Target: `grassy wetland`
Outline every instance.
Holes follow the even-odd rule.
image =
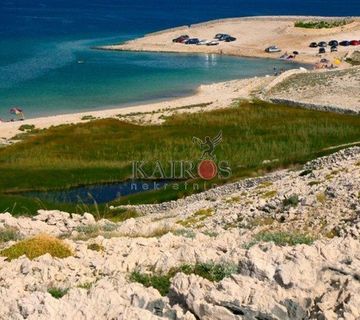
[[[90,212],[105,216],[109,214],[108,205],[159,202],[182,197],[192,192],[188,190],[162,190],[143,193],[120,198],[106,204],[95,205],[55,203],[46,203],[39,200],[22,196],[18,194],[25,191],[67,189],[75,186],[124,181],[132,176],[132,160],[165,163],[172,160],[198,160],[201,156],[201,149],[192,143],[192,137],[216,136],[219,131],[223,131],[223,142],[215,148],[217,159],[228,160],[233,173],[228,180],[213,181],[217,183],[226,183],[243,177],[259,175],[272,170],[299,164],[323,154],[324,149],[331,147],[360,141],[360,117],[355,115],[346,115],[294,108],[258,102],[239,102],[227,109],[191,114],[184,113],[173,115],[160,125],[139,125],[116,119],[103,119],[75,125],[64,125],[23,135],[23,140],[13,145],[0,149],[0,212],[8,211],[14,214],[35,214],[38,209],[57,209],[72,212]]]

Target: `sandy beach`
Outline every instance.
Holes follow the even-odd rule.
[[[110,50],[135,51],[166,52],[197,53],[209,53],[231,55],[247,57],[272,58],[276,59],[286,52],[290,54],[294,51],[300,52],[295,61],[314,64],[319,61],[319,58],[325,58],[330,60],[341,59],[352,51],[355,47],[340,47],[338,52],[324,54],[319,57],[317,48],[309,48],[310,42],[330,41],[335,39],[339,41],[346,40],[360,39],[360,17],[348,18],[352,22],[343,26],[327,29],[308,29],[295,27],[294,23],[298,21],[325,20],[332,20],[336,18],[291,16],[284,16],[272,17],[250,17],[216,20],[189,26],[184,26],[155,33],[121,44],[100,47],[101,49]],[[187,45],[180,43],[173,43],[172,39],[184,34],[188,35],[192,38],[211,40],[219,33],[225,33],[237,38],[237,40],[229,43],[223,42],[216,46],[196,45]],[[266,53],[263,49],[274,44],[283,50],[279,53]]]
[[[160,115],[155,113],[162,110],[162,114],[167,110],[171,111],[176,109],[195,105],[208,104],[207,110],[229,106],[234,99],[243,98],[245,99],[250,98],[252,92],[270,83],[275,77],[255,77],[257,78],[230,81],[201,86],[197,89],[196,93],[190,96],[175,99],[152,103],[147,103],[129,107],[116,107],[105,110],[101,110],[51,116],[28,119],[24,121],[6,122],[0,123],[0,140],[5,141],[13,137],[20,132],[19,127],[23,125],[34,125],[37,129],[42,129],[63,124],[70,124],[88,121],[83,119],[84,117],[99,118],[106,118],[130,115],[136,115],[138,121],[140,117],[141,122],[157,122],[150,119],[154,116],[158,119]],[[187,112],[192,111],[198,111],[199,108],[185,108]],[[138,115],[143,112],[144,116]]]
[[[228,107],[234,99],[248,99],[254,97],[272,101],[276,100],[296,102],[307,104],[324,104],[333,110],[337,108],[359,112],[358,104],[360,97],[357,91],[360,81],[357,70],[353,71],[348,75],[333,73],[327,78],[324,88],[324,80],[319,83],[317,74],[323,74],[332,71],[325,71],[307,72],[310,76],[302,77],[293,75],[307,73],[294,65],[294,69],[286,72],[278,77],[270,76],[230,81],[200,86],[193,95],[159,102],[145,103],[129,107],[115,106],[108,109],[43,117],[20,121],[0,123],[0,142],[7,143],[9,139],[20,133],[19,127],[26,124],[33,125],[39,129],[65,124],[77,123],[96,118],[120,117],[125,116],[132,121],[143,123],[158,123],[161,115],[171,114],[171,112],[198,112],[202,108],[190,106],[206,104],[208,110],[219,108]],[[294,21],[328,18],[290,17],[256,17],[218,20],[205,23],[162,31],[118,45],[106,46],[101,49],[112,50],[200,53],[200,52],[231,55],[278,59],[282,53],[297,50],[299,54],[295,62],[309,63],[313,64],[326,57],[330,62],[338,58],[343,62],[337,68],[349,70],[350,65],[344,61],[344,56],[348,57],[359,47],[339,47],[339,52],[331,53],[319,56],[316,49],[307,47],[311,41],[329,41],[333,39],[360,39],[360,18],[351,18],[352,22],[344,26],[328,29],[307,29],[294,27]],[[238,38],[237,42],[223,43],[215,47],[178,44],[171,42],[173,38],[182,34],[188,34],[192,37],[197,37],[201,39],[210,39],[219,32],[228,33]],[[282,48],[282,52],[270,54],[264,52],[264,48],[274,44]],[[323,95],[316,94],[323,91]],[[351,92],[349,96],[349,87]]]

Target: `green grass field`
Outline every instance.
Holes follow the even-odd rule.
[[[195,114],[179,114],[167,119],[163,125],[141,126],[114,119],[95,120],[87,123],[75,125],[65,125],[26,135],[23,141],[14,145],[0,149],[0,212],[7,211],[17,214],[33,214],[40,208],[65,210],[70,212],[89,211],[100,214],[106,211],[106,205],[94,206],[43,203],[38,200],[26,198],[15,194],[22,191],[60,189],[89,184],[122,181],[132,176],[132,160],[141,160],[166,162],[170,160],[195,160],[200,158],[201,150],[192,143],[192,137],[215,136],[221,129],[223,133],[223,141],[216,149],[217,159],[229,160],[232,170],[230,181],[243,177],[257,175],[276,168],[302,163],[319,155],[324,148],[354,142],[360,140],[360,116],[355,116],[313,111],[269,104],[263,102],[247,103],[241,102],[230,108],[226,109]],[[191,192],[169,190],[160,192],[150,192],[115,200],[112,204],[158,202],[178,198]],[[269,164],[263,164],[263,160],[279,159]],[[227,181],[215,181],[222,184]]]

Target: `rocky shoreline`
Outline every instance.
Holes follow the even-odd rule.
[[[360,147],[353,147],[309,162],[303,168],[279,171],[260,178],[248,179],[170,203],[125,208],[139,213],[138,217],[117,223],[103,219],[96,219],[90,214],[78,215],[55,211],[40,211],[36,217],[13,217],[8,213],[0,214],[0,234],[6,230],[17,235],[0,242],[1,253],[26,239],[42,234],[59,238],[73,252],[69,257],[59,258],[46,254],[31,260],[24,255],[16,259],[0,257],[0,319],[177,319],[181,320],[264,319],[360,319]],[[165,293],[135,279],[136,275],[171,275]],[[210,279],[196,269],[208,267],[217,269],[216,277]]]

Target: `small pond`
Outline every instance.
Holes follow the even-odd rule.
[[[120,197],[153,190],[157,190],[169,183],[164,180],[159,181],[137,180],[129,180],[127,181],[110,184],[101,184],[77,187],[63,190],[26,192],[21,194],[23,196],[41,199],[39,200],[54,203],[71,203],[76,204],[80,203],[87,204],[94,204],[95,201],[98,204],[107,203],[116,199],[120,198]]]

